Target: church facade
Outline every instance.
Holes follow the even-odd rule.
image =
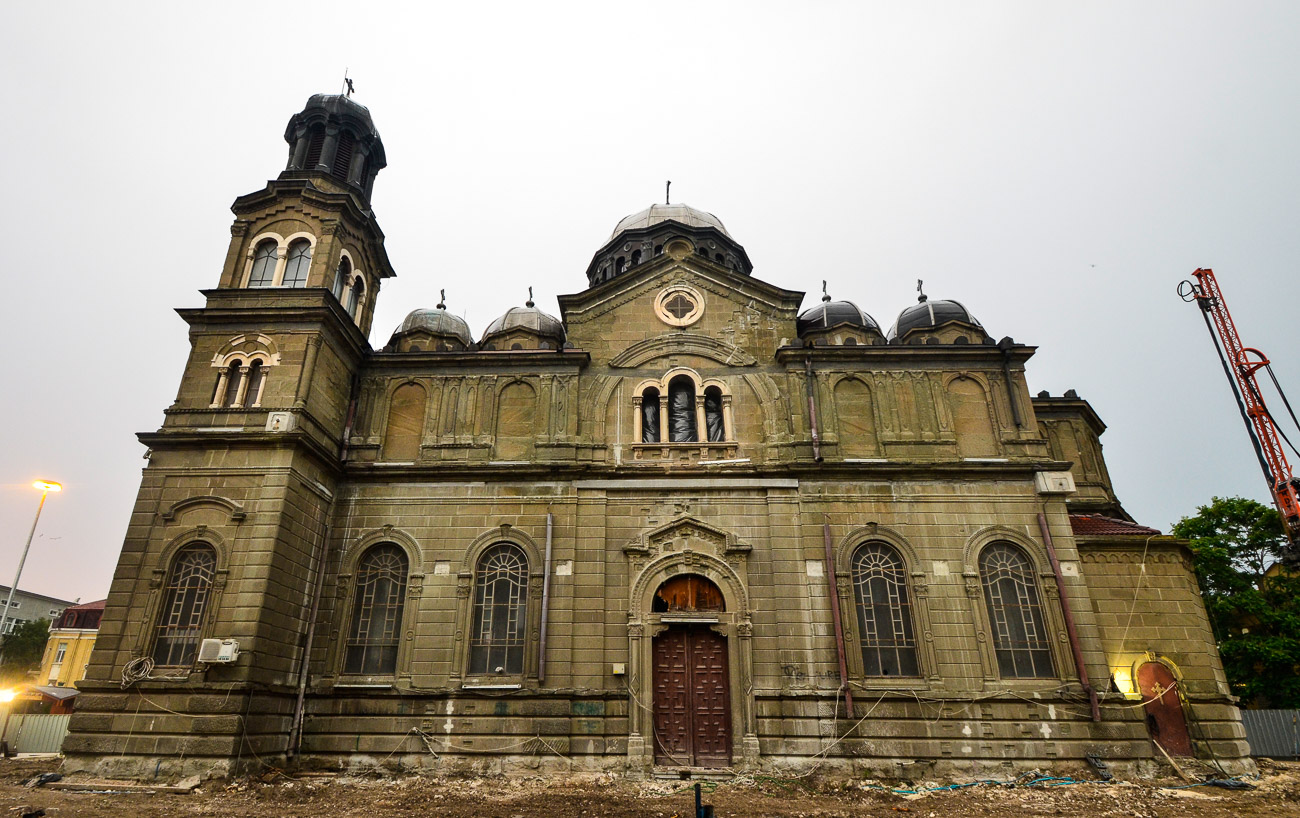
[[[991,335],[961,303],[921,298],[886,330],[856,304],[825,298],[801,312],[804,295],[759,280],[743,247],[714,215],[681,204],[656,205],[622,220],[587,268],[585,290],[560,297],[558,318],[529,303],[509,311],[478,335],[443,306],[411,312],[381,350],[367,343],[380,284],[393,274],[369,200],[385,152],[368,110],[344,97],[317,95],[288,123],[288,167],[263,190],[238,198],[226,262],[203,307],[182,309],[192,348],[176,399],[159,430],[139,436],[151,451],[65,750],[67,768],[112,775],[235,771],[264,763],[351,767],[383,764],[446,770],[619,770],[635,776],[721,768],[909,776],[1083,768],[1085,755],[1132,767],[1165,751],[1248,765],[1246,744],[1183,543],[1132,521],[1114,495],[1101,452],[1102,420],[1076,395],[1031,397],[1025,372],[1035,348]]]

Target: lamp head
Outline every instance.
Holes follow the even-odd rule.
[[[12,689],[0,690],[0,703],[7,703],[12,702],[16,695],[16,691]]]
[[[38,480],[33,483],[34,487],[45,492],[60,492],[62,488],[61,484],[57,482],[42,480]]]

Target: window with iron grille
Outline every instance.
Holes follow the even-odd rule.
[[[864,676],[919,676],[919,671],[911,602],[909,598],[903,561],[895,549],[882,542],[869,542],[862,545],[854,552],[852,560],[852,578],[856,593],[857,612]]]
[[[383,543],[368,550],[358,563],[354,609],[346,646],[345,673],[392,675],[396,669],[409,560],[402,548],[392,543]]]
[[[526,556],[521,549],[511,543],[498,543],[487,549],[478,560],[473,601],[473,625],[470,642],[469,673],[474,674],[523,674],[528,582],[528,569]]]
[[[999,542],[985,548],[980,557],[980,571],[1000,675],[1005,678],[1048,678],[1056,675],[1049,640],[1049,630],[1044,616],[1032,563],[1023,550],[1009,543]]]
[[[185,547],[178,552],[172,563],[157,627],[153,655],[154,663],[159,666],[181,667],[193,665],[200,637],[205,611],[210,594],[216,563],[215,551],[207,543],[195,543]]]

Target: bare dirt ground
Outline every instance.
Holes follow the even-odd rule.
[[[115,818],[160,818],[164,816],[256,816],[260,818],[332,818],[346,816],[434,816],[445,818],[693,818],[693,794],[690,783],[674,781],[633,782],[612,775],[495,779],[321,776],[294,778],[273,770],[259,777],[206,781],[189,794],[82,792],[23,787],[23,782],[40,773],[58,771],[59,759],[0,760],[0,818],[17,818],[41,808],[48,818],[111,816]],[[772,816],[782,818],[838,818],[842,816],[876,816],[880,818],[968,818],[996,816],[1179,818],[1225,818],[1300,815],[1300,763],[1263,762],[1254,789],[1237,791],[1205,786],[1189,788],[1179,779],[1105,783],[1095,781],[1009,788],[990,784],[927,792],[938,783],[798,781],[753,777],[705,785],[704,802],[714,806],[716,816]],[[923,790],[911,795],[892,790]]]

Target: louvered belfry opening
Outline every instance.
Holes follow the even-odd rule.
[[[355,147],[355,138],[349,130],[339,130],[337,146],[334,160],[331,164],[330,175],[339,181],[347,182]]]
[[[310,132],[306,156],[303,166],[303,170],[314,170],[319,163],[325,139],[324,127],[319,125],[312,128]]]

